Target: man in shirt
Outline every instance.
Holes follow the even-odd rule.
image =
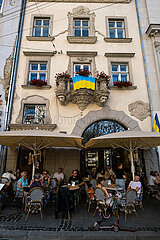
[[[56,172],[53,176],[53,178],[57,179],[58,183],[59,185],[60,183],[60,182],[64,181],[64,175],[62,171],[62,169],[63,168],[59,167],[57,173]]]
[[[12,171],[10,170],[5,173],[3,173],[2,177],[4,177],[8,179],[10,183],[11,182],[14,181],[16,178],[16,176],[14,176]]]
[[[84,185],[84,182],[78,173],[77,170],[73,170],[72,173],[72,175],[69,179],[69,183],[73,185],[77,185],[81,186]]]
[[[140,180],[139,182],[140,178],[139,176],[135,176],[133,181],[130,182],[128,188],[129,189],[135,189],[137,193],[137,197],[139,197],[141,192],[141,184]]]

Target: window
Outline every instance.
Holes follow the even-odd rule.
[[[118,81],[129,81],[129,75],[128,68],[128,64],[122,63],[111,63],[111,72],[113,84]]]
[[[0,0],[0,12],[1,14],[2,10],[4,0]]]
[[[89,35],[89,20],[87,19],[74,19],[73,24],[73,35],[76,37],[88,37]]]
[[[43,81],[47,81],[47,62],[30,62],[29,67],[29,82],[34,79],[39,79]]]
[[[23,124],[44,124],[45,122],[45,117],[46,105],[41,104],[35,105],[37,104],[33,105],[31,104],[27,104],[25,105],[24,105],[23,122]]]
[[[82,69],[90,71],[90,64],[74,64],[74,76],[76,76],[76,72],[77,72],[81,69]]]
[[[125,38],[125,31],[124,20],[118,20],[110,19],[108,20],[109,28],[109,38],[117,38],[122,39],[120,38]]]
[[[33,33],[32,35],[35,37],[49,37],[50,33],[49,32],[50,22],[50,18],[34,18]]]

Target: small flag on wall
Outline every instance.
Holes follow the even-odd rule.
[[[95,90],[95,78],[88,76],[82,76],[78,75],[78,76],[72,78],[73,80],[74,91],[75,90],[82,88],[85,88]]]
[[[155,115],[154,124],[153,122],[153,127],[155,130],[155,132],[160,132],[160,126],[157,113]]]

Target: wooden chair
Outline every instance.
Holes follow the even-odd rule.
[[[43,201],[44,193],[43,189],[39,187],[34,187],[36,188],[31,189],[28,196],[27,201],[27,215],[25,221],[27,221],[30,211],[31,213],[36,207],[36,210],[39,210],[41,215],[41,220],[43,220]]]

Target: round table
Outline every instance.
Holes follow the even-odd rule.
[[[123,188],[117,187],[106,187],[106,190],[117,191],[123,191]]]

